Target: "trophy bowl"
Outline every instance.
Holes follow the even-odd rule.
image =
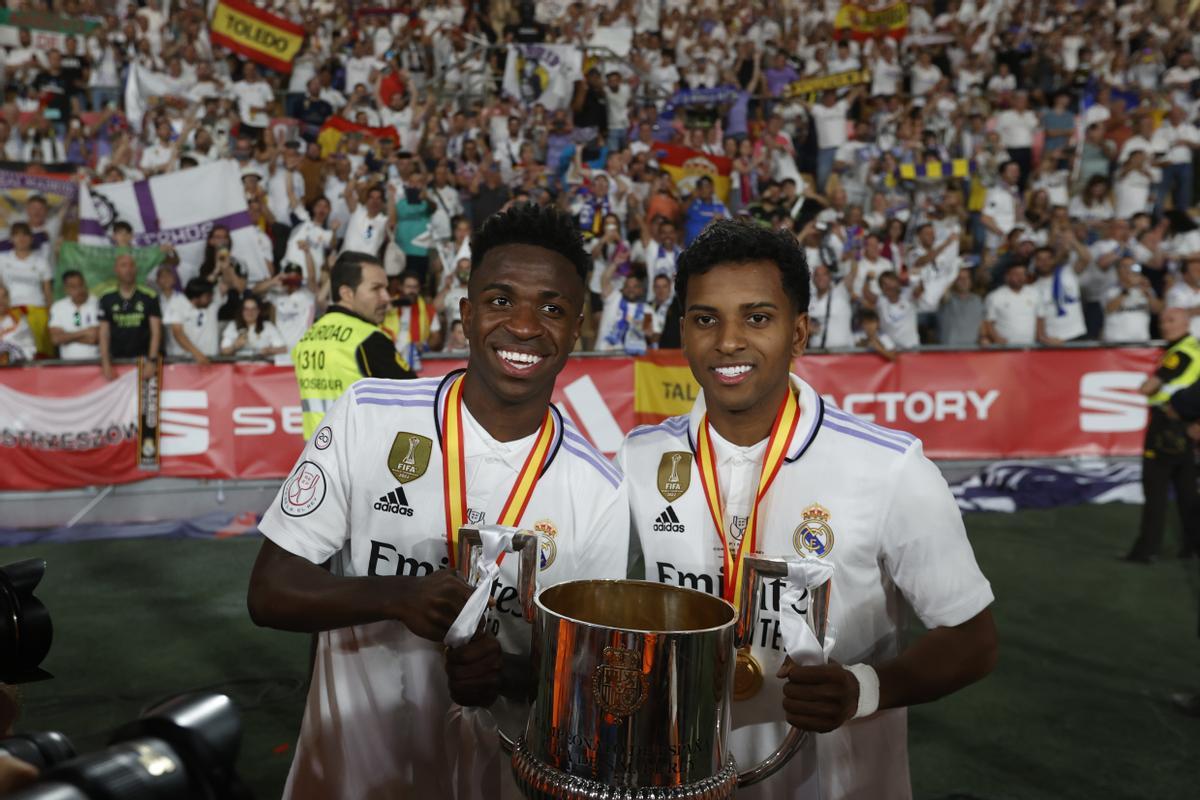
[[[748,557],[738,611],[726,600],[695,590],[638,580],[576,580],[536,590],[536,535],[523,530],[514,536],[513,549],[520,553],[520,595],[526,619],[533,621],[531,664],[537,684],[524,732],[514,743],[500,730],[501,744],[512,753],[513,776],[523,795],[531,800],[725,800],[738,789],[769,778],[797,752],[807,734],[792,727],[769,758],[740,773],[727,745],[740,656],[749,660],[750,633],[756,624],[764,577],[788,577],[786,562]],[[810,589],[806,622],[820,641],[824,639],[830,583]],[[475,575],[479,533],[464,527],[460,540],[459,568],[468,580]]]
[[[513,765],[518,786],[528,798],[582,798],[633,797],[722,798],[730,796],[737,786],[736,766],[726,748],[735,656],[735,609],[725,601],[698,591],[647,582],[586,580],[554,585],[537,594],[533,641],[533,667],[538,675],[538,687],[525,732],[515,746]]]

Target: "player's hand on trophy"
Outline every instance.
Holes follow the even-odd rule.
[[[440,643],[474,590],[452,570],[444,569],[415,580],[415,585],[406,601],[406,610],[403,621],[413,633],[423,638]]]
[[[491,634],[480,631],[471,641],[461,647],[447,649],[445,665],[452,700],[459,705],[487,707],[493,704],[500,692],[503,656],[498,640]]]
[[[802,730],[818,732],[828,732],[836,729],[853,717],[858,707],[859,683],[855,675],[836,663],[814,666],[798,666],[788,658],[779,670],[777,677],[786,678],[783,693],[783,705],[788,723]]]

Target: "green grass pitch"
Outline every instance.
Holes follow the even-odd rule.
[[[1197,637],[1198,564],[1167,558],[1148,568],[1116,561],[1134,536],[1138,508],[1115,505],[1002,515],[969,515],[966,521],[977,556],[998,597],[994,609],[1001,639],[999,667],[986,681],[947,699],[911,710],[909,739],[915,795],[927,799],[1193,798],[1200,782],[1200,721],[1175,712],[1164,699],[1171,690],[1200,690],[1200,641]],[[54,646],[44,665],[56,679],[23,686],[25,711],[20,730],[62,730],[85,752],[101,746],[107,732],[163,696],[211,686],[230,693],[244,710],[240,771],[261,799],[279,797],[302,713],[308,637],[254,628],[245,612],[245,586],[259,540],[218,541],[120,541],[0,548],[0,564],[34,556],[48,559],[49,569],[38,594],[51,610],[56,626]]]

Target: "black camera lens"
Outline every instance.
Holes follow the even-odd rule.
[[[53,629],[49,613],[46,608],[33,594],[46,569],[46,561],[39,559],[32,559],[0,567],[0,681],[14,684],[47,676],[37,668],[48,653],[52,642]]]
[[[19,734],[0,740],[0,751],[20,760],[36,766],[40,771],[44,771],[75,756],[76,752],[67,737],[60,733],[51,731],[26,734]]]
[[[5,800],[91,800],[88,796],[77,788],[68,784],[52,782],[40,782],[34,786],[14,794],[5,796]]]
[[[90,800],[155,800],[159,798],[190,798],[198,796],[191,784],[188,773],[179,754],[167,742],[147,737],[123,742],[100,752],[82,756],[52,771],[48,776],[50,780],[69,784],[81,788]]]

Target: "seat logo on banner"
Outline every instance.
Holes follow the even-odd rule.
[[[1146,378],[1144,373],[1125,371],[1088,372],[1080,379],[1080,414],[1079,423],[1082,431],[1111,433],[1140,431],[1145,428],[1147,421],[1147,409],[1146,398],[1137,391]]]

